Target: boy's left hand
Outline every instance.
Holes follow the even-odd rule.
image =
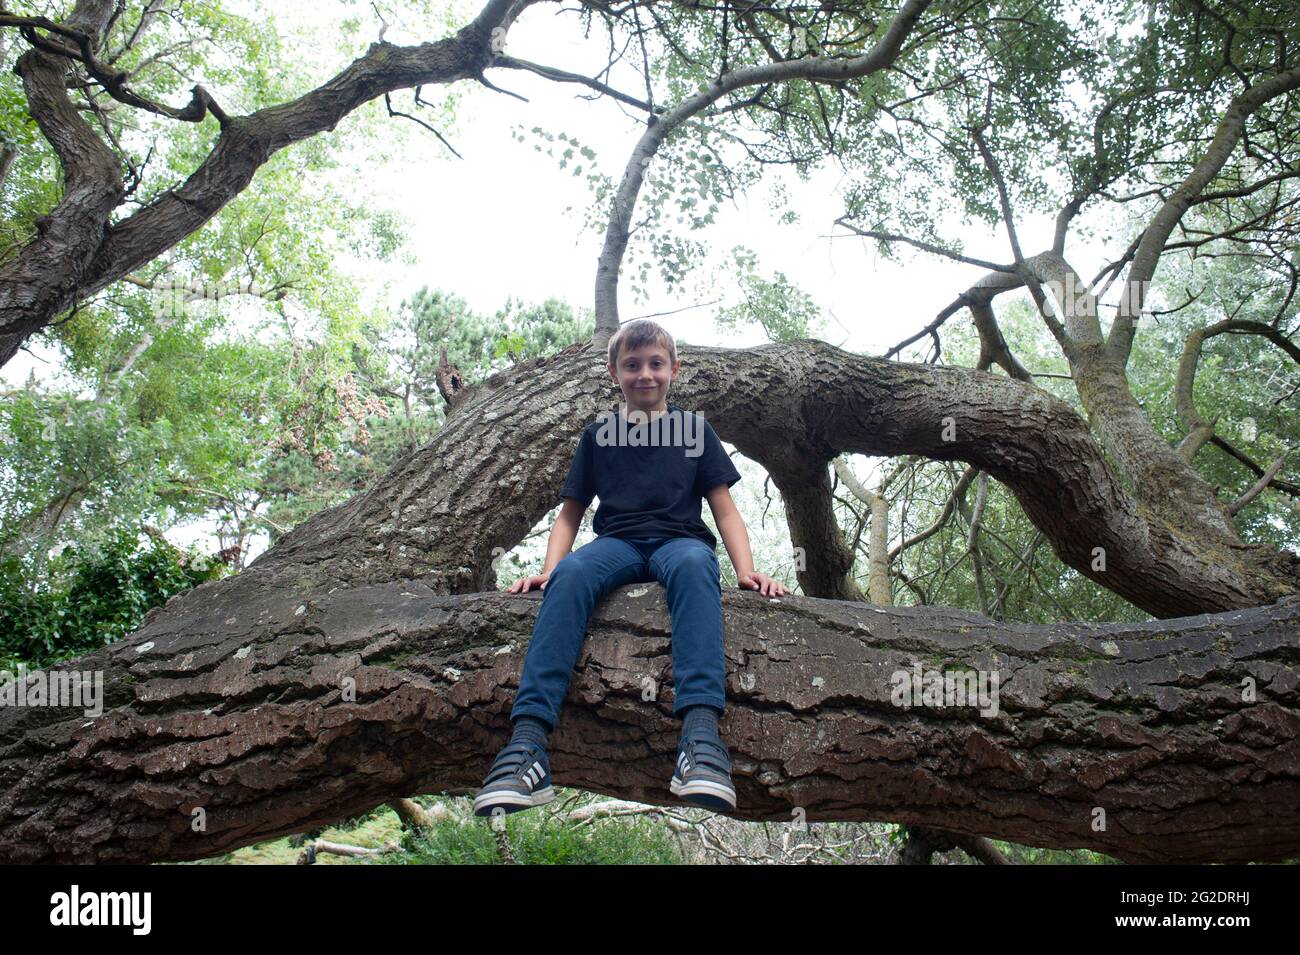
[[[783,585],[767,575],[754,571],[755,572],[740,575],[738,579],[738,585],[743,589],[760,591],[764,596],[773,597],[784,596],[787,592]]]

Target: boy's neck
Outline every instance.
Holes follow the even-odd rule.
[[[642,411],[646,412],[652,421],[667,411],[667,403],[666,398],[657,405],[650,408],[639,408],[631,407],[627,401],[620,402],[619,412],[622,417],[629,420],[629,413],[633,411]]]

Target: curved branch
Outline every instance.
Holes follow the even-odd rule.
[[[1178,366],[1175,385],[1175,406],[1179,421],[1188,433],[1177,449],[1190,462],[1205,444],[1213,437],[1215,420],[1206,421],[1200,417],[1194,403],[1194,386],[1196,373],[1204,343],[1211,338],[1227,333],[1238,333],[1256,335],[1266,339],[1300,363],[1300,346],[1284,335],[1277,327],[1257,322],[1230,318],[1191,332],[1186,340]]]
[[[603,248],[598,261],[595,289],[596,326],[592,341],[597,350],[602,350],[619,325],[617,301],[618,274],[629,239],[632,216],[648,164],[668,136],[683,123],[705,110],[726,94],[745,87],[800,79],[831,82],[866,76],[886,68],[897,58],[904,42],[931,0],[906,0],[891,24],[870,51],[859,57],[843,59],[815,56],[745,67],[726,73],[695,95],[679,103],[662,116],[653,116],[629,160],[612,205]]]
[[[1012,378],[1029,383],[1033,382],[1033,377],[1015,357],[1002,334],[993,311],[991,303],[986,296],[975,297],[967,296],[974,324],[979,335],[980,345],[980,352],[976,365],[978,370],[986,370],[994,364],[999,365]]]
[[[971,464],[1007,486],[1064,563],[1153,614],[1169,616],[1255,606],[1300,590],[1295,555],[1204,537],[1198,526],[1174,524],[1134,498],[1113,473],[1086,423],[1069,405],[1026,383],[968,369],[899,363],[855,355],[821,342],[805,340],[742,350],[692,347],[681,349],[684,371],[674,388],[678,403],[706,416],[721,438],[772,472],[792,466],[792,455],[824,462],[843,452],[876,456],[920,455]],[[487,587],[495,547],[510,548],[553,507],[581,427],[618,401],[619,393],[604,371],[604,355],[589,350],[555,356],[544,365],[515,368],[469,395],[436,437],[369,490],[295,527],[228,586],[251,592],[284,587],[284,574],[299,582],[376,582],[416,577],[444,592],[464,592]]]
[[[1262,81],[1235,96],[1221,118],[1212,141],[1184,180],[1160,208],[1142,234],[1126,280],[1127,288],[1107,339],[1107,347],[1120,361],[1127,361],[1148,285],[1153,276],[1168,239],[1190,206],[1225,164],[1244,133],[1246,120],[1270,100],[1300,87],[1300,65]]]
[[[495,57],[493,46],[525,8],[539,0],[488,0],[476,18],[451,38],[405,47],[377,42],[338,75],[292,102],[276,105],[245,116],[229,117],[212,151],[181,187],[164,192],[145,208],[110,226],[109,217],[124,193],[116,160],[79,117],[63,91],[63,67],[46,53],[31,50],[20,62],[31,97],[38,97],[31,110],[66,165],[93,166],[82,175],[69,177],[93,196],[67,191],[49,221],[58,223],[0,269],[0,366],[13,356],[27,336],[85,297],[93,295],[154,259],[206,223],[247,186],[259,168],[278,150],[335,126],[354,109],[395,89],[478,78]],[[77,9],[91,8],[107,16],[105,0],[80,0]]]
[[[63,190],[56,208],[37,221],[37,236],[0,268],[0,366],[13,356],[26,338],[74,303],[75,290],[84,277],[87,262],[103,240],[104,225],[125,194],[119,163],[112,151],[85,121],[67,95],[64,79],[69,65],[66,57],[34,49],[22,55],[13,69],[21,76],[29,112],[57,155],[63,172]],[[112,14],[112,4],[103,0],[79,0],[63,28],[96,41]]]

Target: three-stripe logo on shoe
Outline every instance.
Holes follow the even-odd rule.
[[[679,753],[677,764],[679,771],[684,772],[689,769],[689,760],[685,751]]]
[[[525,772],[524,777],[528,781],[530,789],[534,788],[544,775],[544,771],[540,763],[535,761],[533,765]]]

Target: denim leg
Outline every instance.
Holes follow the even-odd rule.
[[[556,566],[547,581],[511,714],[512,721],[522,715],[534,716],[547,722],[553,732],[585,637],[587,624],[596,604],[613,589],[631,583],[649,580],[645,558],[638,548],[625,540],[607,536],[599,537],[566,556]]]
[[[721,598],[720,568],[715,553],[703,542],[694,537],[672,538],[656,550],[649,560],[649,570],[666,589],[672,624],[672,649],[675,695],[673,713],[678,717],[686,707],[704,703],[724,711],[725,663]]]

